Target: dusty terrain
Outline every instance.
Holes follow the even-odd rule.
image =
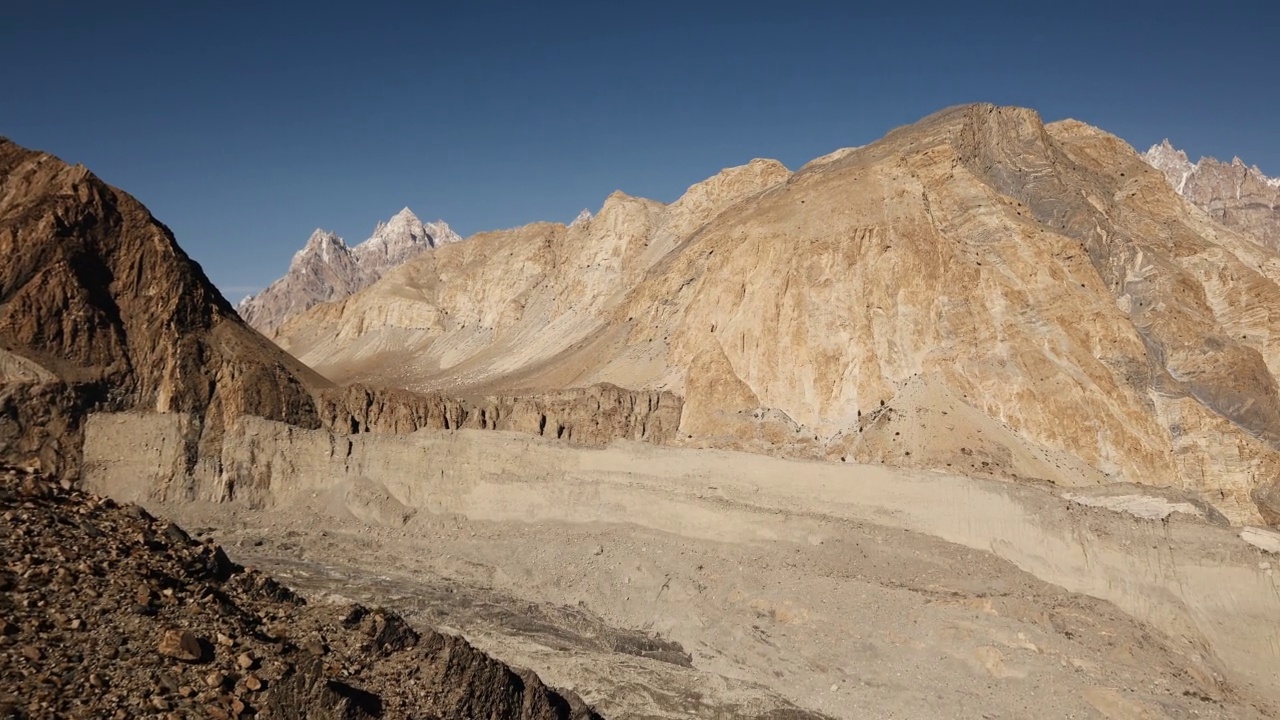
[[[265,568],[299,590],[387,605],[418,621],[461,633],[479,647],[579,693],[608,717],[800,717],[809,712],[835,717],[958,718],[1226,718],[1274,716],[1280,653],[1280,597],[1271,573],[1276,557],[1247,543],[1202,501],[1127,487],[1066,491],[871,466],[792,462],[719,451],[668,449],[630,442],[592,451],[516,433],[472,431],[338,437],[245,418],[235,442],[270,472],[236,489],[236,502],[209,485],[189,488],[198,499],[163,508],[228,546],[232,558]],[[92,448],[90,483],[119,494],[145,496],[155,489],[122,481],[138,453]]]
[[[194,541],[182,528],[134,506],[62,488],[51,478],[0,467],[0,686],[0,718],[206,718],[221,720],[244,717],[349,720],[380,717],[427,717],[440,719],[591,720],[597,717],[576,698],[550,690],[534,675],[516,672],[454,637],[414,629],[393,612],[356,605],[308,604],[268,576],[233,564],[215,543]]]

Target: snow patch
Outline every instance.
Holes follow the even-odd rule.
[[[1280,554],[1280,533],[1270,530],[1257,527],[1245,527],[1239,536],[1246,542],[1264,551],[1275,554]]]
[[[1163,520],[1175,512],[1203,518],[1204,513],[1189,502],[1172,502],[1165,498],[1135,494],[1111,496],[1087,496],[1065,493],[1063,498],[1083,506],[1104,508],[1116,512],[1126,513],[1142,519],[1155,520]]]

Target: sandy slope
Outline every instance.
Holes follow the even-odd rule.
[[[1151,521],[1067,500],[1061,491],[882,467],[791,462],[737,453],[619,444],[603,450],[574,449],[519,434],[474,431],[341,438],[249,419],[239,427],[241,449],[271,471],[267,483],[241,495],[262,505],[195,503],[165,508],[189,524],[213,526],[218,539],[305,589],[380,601],[428,622],[457,630],[487,650],[578,691],[612,717],[751,717],[795,707],[839,717],[1270,717],[1280,662],[1280,598],[1270,570],[1275,558],[1241,541],[1237,531],[1197,517],[1198,506],[1173,496],[1165,505],[1190,511]],[[98,448],[92,482],[105,489],[146,494],[117,481],[129,476],[130,454]],[[644,639],[646,633],[679,643],[679,650]],[[679,665],[680,651],[690,654],[692,668]]]

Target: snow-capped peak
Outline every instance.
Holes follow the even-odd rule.
[[[573,227],[589,222],[593,216],[591,212],[587,209],[583,209],[568,226]]]
[[[406,206],[384,222],[378,222],[370,237],[352,248],[334,233],[319,228],[313,232],[302,249],[294,255],[288,272],[260,293],[246,298],[239,305],[241,315],[254,327],[265,332],[276,328],[291,316],[316,304],[346,297],[373,283],[389,270],[440,244],[462,240],[444,221],[424,223]]]
[[[344,254],[350,251],[343,240],[334,233],[320,229],[316,229],[309,238],[303,248],[293,255],[290,268],[304,264],[309,257],[318,255],[326,263],[331,263],[336,254]]]
[[[1196,164],[1191,163],[1186,153],[1173,147],[1167,137],[1160,144],[1154,145],[1142,156],[1147,163],[1164,174],[1169,183],[1181,194],[1184,190],[1187,180],[1195,172]]]

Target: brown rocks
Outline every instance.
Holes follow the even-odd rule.
[[[193,633],[183,630],[165,630],[158,644],[158,651],[161,655],[189,663],[197,663],[207,660],[209,654],[205,649],[206,643]]]
[[[423,428],[513,430],[584,445],[603,445],[619,438],[664,443],[674,440],[681,416],[681,398],[670,393],[653,391],[636,392],[603,383],[596,386],[521,396],[488,396],[469,399],[455,398],[436,393],[420,394],[407,391],[377,389],[356,385],[324,391],[319,397],[319,410],[323,423],[334,432],[355,434],[365,432],[410,433]]]
[[[1166,138],[1161,144],[1152,146],[1143,156],[1146,161],[1162,172],[1171,186],[1181,195],[1224,225],[1249,235],[1270,250],[1280,252],[1280,179],[1267,177],[1255,166],[1247,166],[1238,157],[1227,163],[1205,156],[1195,163],[1190,162],[1185,152],[1175,149]]]
[[[445,655],[424,652],[419,639],[434,637],[432,631],[418,632],[393,612],[361,610],[349,629],[331,607],[308,605],[267,576],[233,565],[225,575],[206,572],[210,548],[199,543],[138,543],[136,538],[173,536],[164,520],[63,488],[45,477],[34,478],[41,488],[23,487],[17,473],[0,468],[0,515],[9,514],[0,539],[0,575],[10,582],[0,601],[5,642],[0,642],[0,711],[27,717],[239,717],[276,708],[271,717],[358,717],[360,712],[385,717],[483,717],[501,720],[563,720],[595,717],[576,700],[563,698],[530,675],[522,677],[460,641]],[[314,657],[282,642],[272,641],[265,630],[272,625],[287,626],[296,637],[326,638],[328,664],[309,669]],[[48,582],[57,572],[45,572],[73,555],[102,569],[78,577],[74,586]],[[417,688],[425,675],[449,678],[450,693],[427,697]],[[83,518],[99,529],[100,537],[88,539],[71,517]],[[138,616],[127,608],[141,597],[151,603],[151,614]],[[91,618],[73,637],[62,627],[74,618]],[[451,668],[490,666],[489,674],[465,674]]]

